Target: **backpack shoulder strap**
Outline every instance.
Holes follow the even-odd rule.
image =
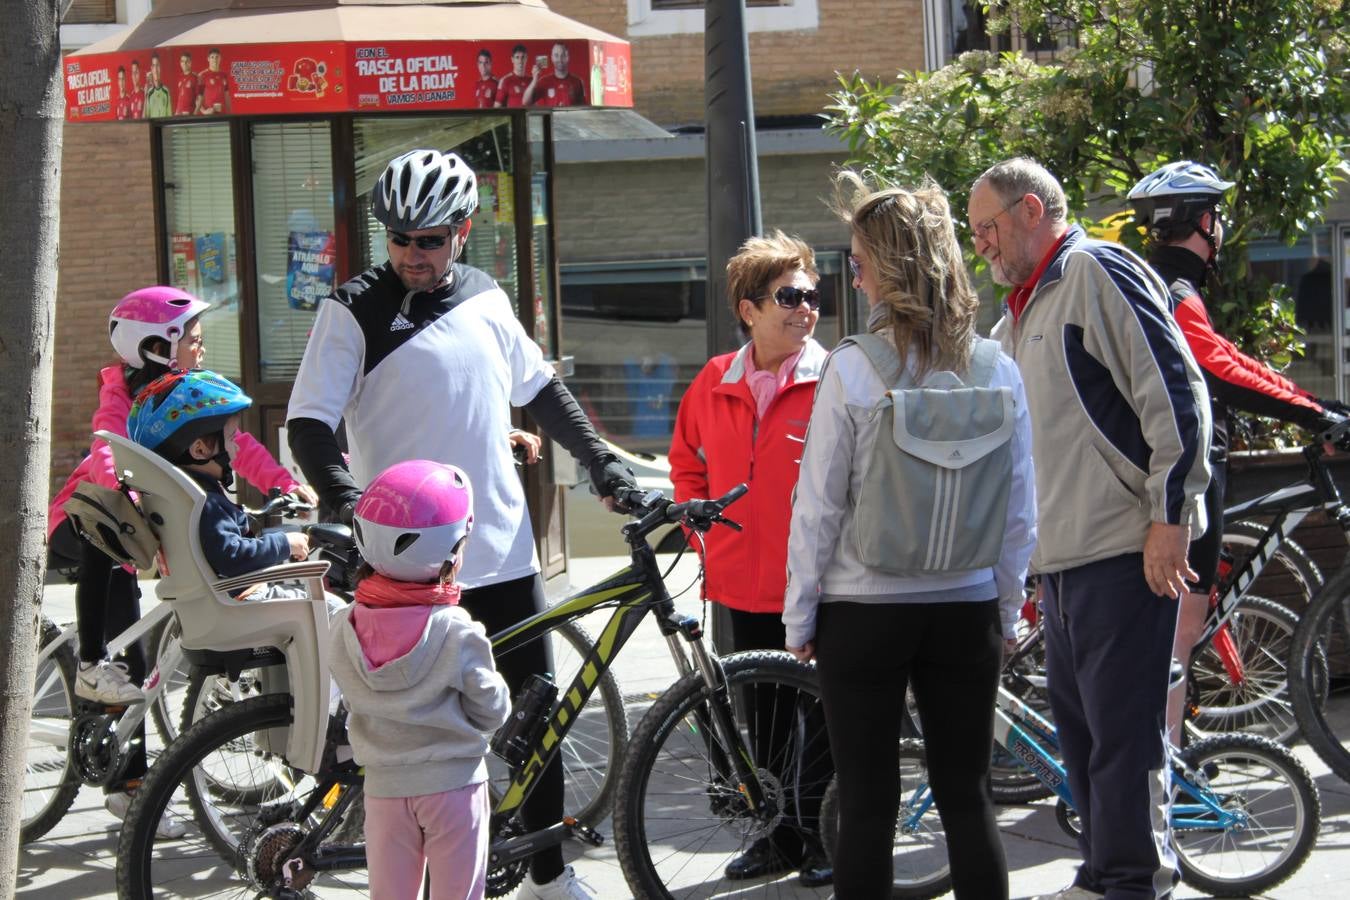
[[[875,334],[866,333],[853,335],[843,339],[839,346],[849,343],[856,345],[862,350],[886,387],[890,388],[899,386],[904,373],[898,356],[892,344],[884,338]]]
[[[1001,347],[999,342],[990,339],[976,338],[973,343],[972,353],[967,383],[974,387],[987,387],[992,379]]]

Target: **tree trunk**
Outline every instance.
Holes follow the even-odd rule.
[[[15,895],[19,836],[38,615],[45,568],[45,530],[49,475],[52,333],[56,289],[60,158],[64,99],[61,80],[58,0],[28,0],[6,5],[0,40],[0,186],[0,326],[0,516],[0,708],[0,897]]]

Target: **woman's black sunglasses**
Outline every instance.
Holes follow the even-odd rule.
[[[388,240],[399,247],[406,247],[414,243],[423,251],[437,250],[443,248],[451,235],[425,235],[414,237],[404,233],[388,230],[387,235]]]
[[[773,295],[773,299],[778,306],[789,310],[797,308],[804,300],[807,304],[809,309],[813,311],[818,310],[820,305],[820,292],[816,289],[803,289],[795,286],[785,285],[777,289]]]

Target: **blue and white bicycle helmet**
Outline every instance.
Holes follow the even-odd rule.
[[[1167,164],[1139,181],[1129,192],[1128,199],[1150,228],[1166,222],[1196,223],[1204,212],[1212,211],[1220,203],[1225,192],[1233,187],[1235,183],[1220,179],[1215,171],[1207,166],[1190,161],[1180,161]]]
[[[252,401],[240,388],[224,377],[207,370],[172,371],[152,381],[136,395],[128,419],[128,435],[133,441],[170,459],[180,459],[197,438],[222,431],[229,417],[250,407]]]
[[[403,232],[446,226],[458,227],[478,209],[478,197],[475,174],[457,154],[428,149],[420,149],[405,153],[390,162],[372,191],[372,215],[387,228]]]

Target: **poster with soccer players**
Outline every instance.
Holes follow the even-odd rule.
[[[632,90],[628,79],[630,45],[617,41],[560,40],[494,41],[353,41],[200,46],[171,46],[105,53],[73,53],[63,63],[69,121],[90,121],[384,110],[488,109],[531,106],[539,107],[632,106]]]

